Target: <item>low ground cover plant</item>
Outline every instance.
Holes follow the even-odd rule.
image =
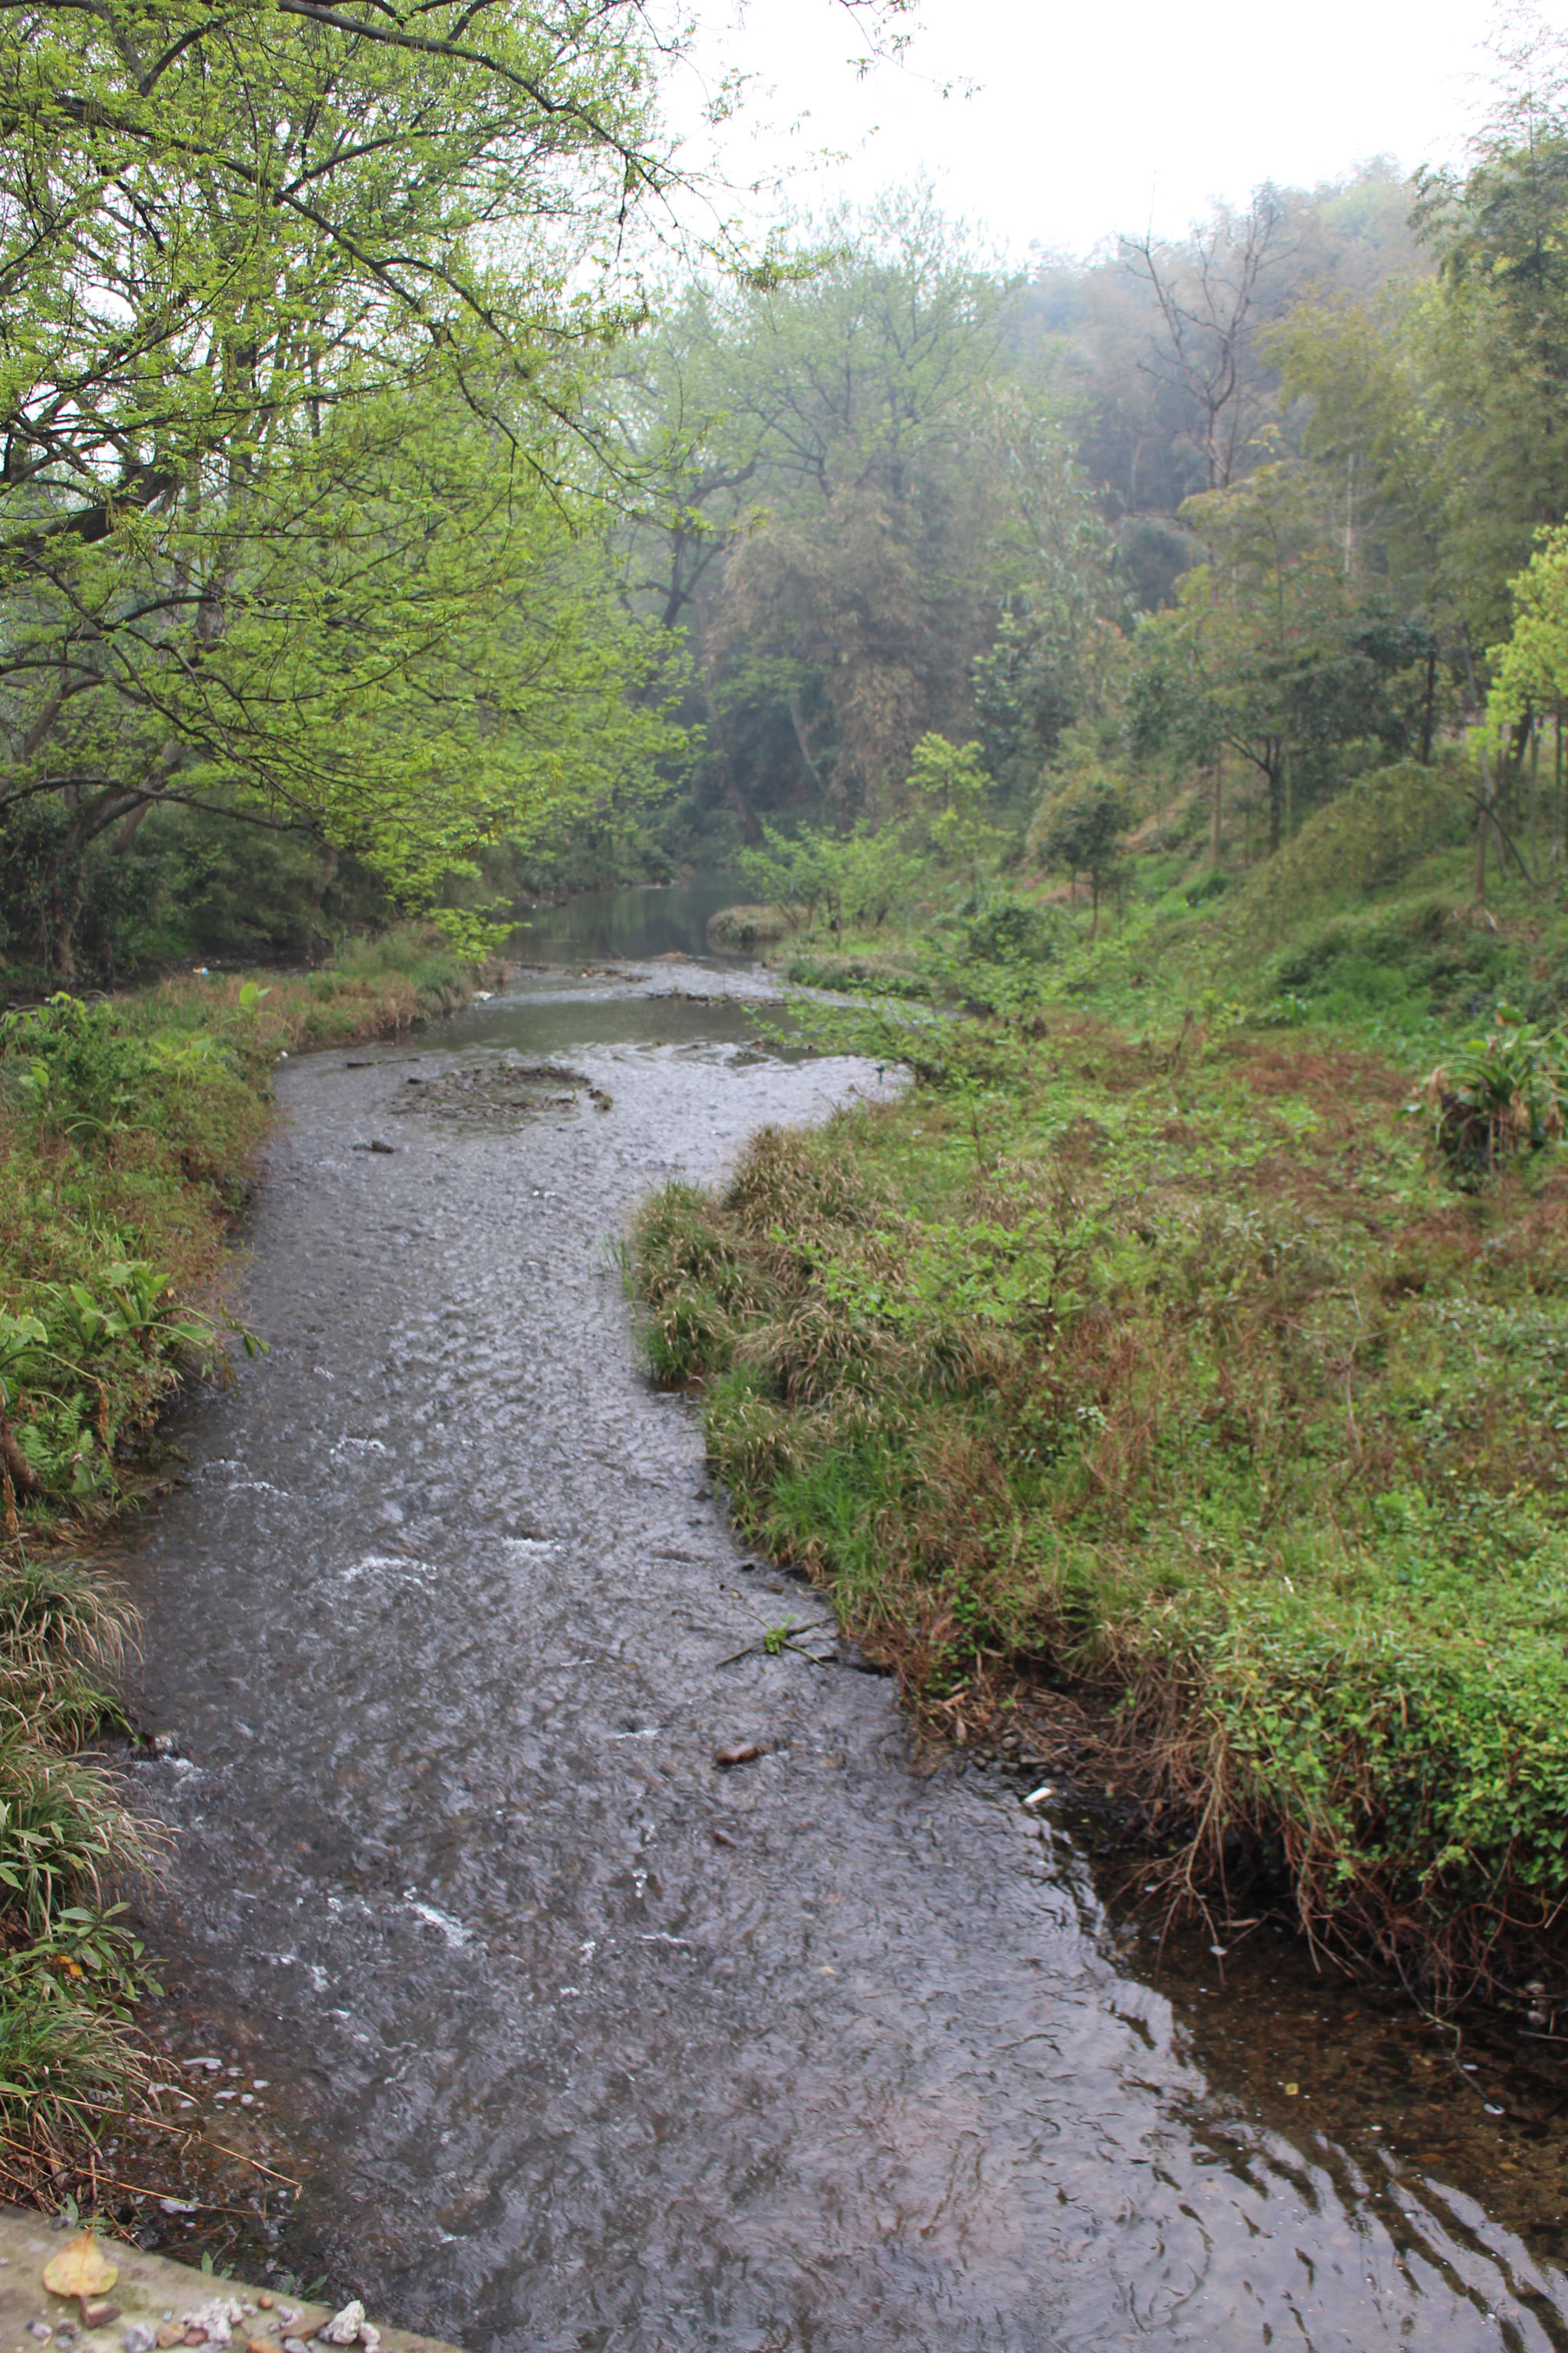
[[[1332,1036],[1210,1023],[1141,1039],[1058,1006],[1042,1038],[980,1031],[896,1105],[854,1112],[818,1134],[764,1133],[718,1193],[671,1187],[647,1207],[634,1249],[648,1359],[662,1380],[700,1385],[710,1452],[747,1540],[808,1567],[855,1632],[895,1663],[916,1703],[982,1722],[1031,1679],[1065,1680],[1093,1702],[1098,1753],[1166,1848],[1168,1883],[1214,1895],[1287,1892],[1310,1935],[1365,1952],[1448,1994],[1505,1973],[1553,1931],[1568,1886],[1568,1173],[1552,1151],[1514,1153],[1468,1192],[1405,1107],[1409,1075]]]
[[[1511,1154],[1537,1150],[1562,1138],[1568,1092],[1568,1039],[1560,1029],[1545,1031],[1502,1005],[1489,1033],[1468,1040],[1433,1071],[1423,1092],[1422,1103],[1430,1116],[1432,1142],[1458,1181],[1474,1182],[1498,1168]]]

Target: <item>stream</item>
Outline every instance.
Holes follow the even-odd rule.
[[[1568,2348],[1564,2085],[1508,2025],[1457,2036],[1328,1973],[1267,1923],[1230,1954],[1166,1950],[1097,1892],[1090,1827],[1027,1811],[1003,1775],[917,1760],[891,1685],[823,1636],[824,1665],[759,1648],[767,1624],[826,1615],[800,1580],[748,1564],[706,1479],[697,1413],[641,1374],[615,1247],[638,1198],[668,1179],[711,1180],[763,1122],[808,1122],[893,1083],[868,1064],[784,1054],[756,1037],[760,976],[700,952],[713,893],[647,891],[577,900],[521,935],[530,965],[490,1000],[400,1043],[329,1052],[287,1065],[250,1231],[243,1306],[270,1351],[181,1418],[190,1476],[136,1539],[125,1570],[145,1621],[140,1719],[178,1735],[179,1757],[127,1768],[139,1802],[175,1827],[175,1860],[146,1922],[176,1984],[186,2049],[237,2060],[306,2176],[293,2233],[378,2315],[496,2353],[1119,2352],[1124,2348]],[[718,1767],[723,1744],[757,1744],[752,1761]]]

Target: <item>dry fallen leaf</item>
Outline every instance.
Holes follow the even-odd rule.
[[[118,2277],[118,2267],[107,2262],[92,2232],[85,2231],[73,2239],[44,2267],[43,2284],[53,2295],[72,2298],[91,2298],[102,2295]]]

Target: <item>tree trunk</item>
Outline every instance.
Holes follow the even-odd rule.
[[[84,892],[82,867],[83,848],[77,846],[76,857],[68,869],[58,860],[51,872],[39,908],[38,937],[41,965],[46,973],[68,984],[78,978],[74,957],[74,933],[80,913]]]
[[[810,752],[806,730],[801,708],[798,691],[792,690],[788,699],[788,707],[795,736],[804,765],[819,793],[824,789],[822,777]]]
[[[1436,655],[1435,648],[1428,650],[1422,722],[1420,761],[1423,765],[1430,765],[1433,749],[1434,719]]]
[[[1487,884],[1487,853],[1491,793],[1490,771],[1482,756],[1482,777],[1485,796],[1478,813],[1473,894],[1477,903],[1484,902]]]
[[[1213,768],[1209,860],[1211,871],[1217,871],[1220,863],[1222,833],[1223,751],[1222,746],[1216,748]]]

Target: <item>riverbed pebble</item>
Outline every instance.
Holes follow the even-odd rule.
[[[244,2308],[239,2300],[232,2298],[216,2298],[203,2306],[186,2317],[185,2343],[204,2342],[221,2348],[230,2345],[232,2329],[242,2320]]]
[[[318,2341],[340,2347],[353,2346],[360,2339],[366,2317],[363,2305],[356,2298],[345,2306],[317,2331]]]
[[[761,1746],[754,1742],[742,1742],[720,1746],[714,1751],[714,1766],[723,1768],[731,1767],[757,1759],[763,1754]]]
[[[124,2331],[123,2341],[124,2353],[153,2353],[156,2346],[156,2330],[144,2321],[132,2324]]]

